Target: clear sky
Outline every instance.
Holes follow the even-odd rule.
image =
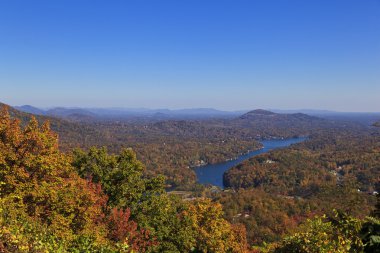
[[[70,0],[1,0],[0,5],[0,101],[13,105],[29,104],[42,107],[56,106],[103,107],[192,108],[197,107],[210,107],[229,110],[263,108],[294,109],[306,108],[348,111],[380,111],[380,0],[249,0],[245,1],[235,0],[126,0],[122,1]]]

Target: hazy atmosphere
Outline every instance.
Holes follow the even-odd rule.
[[[73,107],[109,107],[188,108],[208,107],[225,110],[236,110],[258,108],[297,109],[325,109],[343,111],[380,112],[380,2],[375,0],[361,1],[159,1],[90,1],[0,1],[0,101],[13,105],[30,104],[39,107],[66,106]]]

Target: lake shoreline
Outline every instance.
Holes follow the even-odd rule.
[[[203,184],[209,184],[220,187],[220,188],[224,188],[223,181],[223,176],[224,172],[246,160],[257,155],[265,153],[275,149],[287,147],[293,144],[299,143],[305,141],[308,137],[295,137],[297,138],[279,139],[273,139],[260,141],[264,147],[258,149],[239,156],[235,159],[219,163],[203,165],[198,167],[193,168],[197,176],[197,182]]]

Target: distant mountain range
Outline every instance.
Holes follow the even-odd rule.
[[[300,110],[283,110],[273,109],[275,110],[271,110],[271,111],[279,113],[302,113],[323,118],[332,120],[347,121],[351,121],[359,123],[366,125],[370,125],[372,124],[380,118],[380,112],[341,112],[325,110],[302,109]]]
[[[20,107],[10,108],[11,114],[25,122],[33,115],[38,115],[37,118],[40,122],[48,120],[52,123],[52,129],[59,134],[61,146],[68,150],[73,147],[87,147],[95,145],[104,145],[109,146],[116,150],[127,143],[137,145],[147,142],[155,144],[170,141],[174,137],[187,140],[201,140],[207,142],[214,141],[219,142],[227,140],[247,145],[251,141],[255,140],[279,138],[289,138],[299,136],[309,136],[320,131],[331,130],[337,131],[348,128],[361,130],[355,122],[345,122],[299,113],[281,113],[260,109],[242,112],[228,112],[205,108],[176,110],[162,109],[153,110],[147,109],[124,109],[120,108],[104,109],[66,108],[56,108],[45,110],[31,106],[22,106]]]
[[[38,118],[45,120],[47,119],[54,122],[63,122],[58,119],[76,119],[79,121],[88,119],[105,118],[107,119],[129,117],[148,117],[160,119],[165,123],[158,125],[189,125],[194,124],[196,119],[209,118],[210,120],[201,125],[208,126],[221,125],[229,127],[234,126],[242,127],[247,126],[263,127],[275,124],[279,126],[285,126],[308,122],[308,123],[319,122],[323,121],[323,119],[305,114],[301,113],[293,113],[289,114],[272,112],[267,110],[259,109],[246,112],[242,111],[236,111],[232,112],[206,108],[184,109],[179,110],[159,109],[124,109],[120,108],[110,109],[101,109],[67,108],[59,107],[45,110],[28,105],[20,106],[10,107],[10,112],[20,118],[30,118],[30,115],[37,115]],[[184,118],[188,117],[190,121],[181,121],[180,117]]]
[[[53,116],[63,118],[80,120],[81,119],[123,119],[134,118],[138,117],[155,119],[159,120],[172,119],[187,119],[210,118],[230,118],[238,116],[247,111],[225,111],[208,108],[180,109],[176,110],[164,109],[129,108],[68,108],[58,107],[44,110],[30,105],[24,105],[22,106],[13,107],[21,111],[38,115]]]
[[[241,119],[253,117],[257,119],[265,115],[274,117],[276,115],[295,115],[300,118],[305,117],[304,115],[308,115],[331,120],[348,121],[352,121],[368,125],[374,124],[380,117],[380,113],[336,112],[335,111],[306,109],[294,110],[281,110],[277,109],[269,110],[264,110],[260,109],[252,111],[245,110],[235,111],[226,111],[208,108],[176,109],[178,110],[164,109],[130,108],[74,108],[58,107],[47,109],[41,109],[27,104],[22,106],[14,106],[14,108],[23,112],[31,113],[37,115],[51,116],[76,121],[109,120],[139,120],[143,119],[149,121],[176,120],[213,119],[231,119],[239,117]]]

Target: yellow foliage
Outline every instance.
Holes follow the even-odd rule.
[[[222,204],[213,202],[209,199],[200,199],[190,204],[188,211],[186,214],[191,219],[191,226],[196,232],[198,238],[196,239],[197,243],[197,249],[200,251],[205,253],[210,252],[218,252],[222,253],[229,252],[237,252],[235,253],[246,252],[246,248],[247,250],[245,231],[238,227],[234,227],[223,218]]]

